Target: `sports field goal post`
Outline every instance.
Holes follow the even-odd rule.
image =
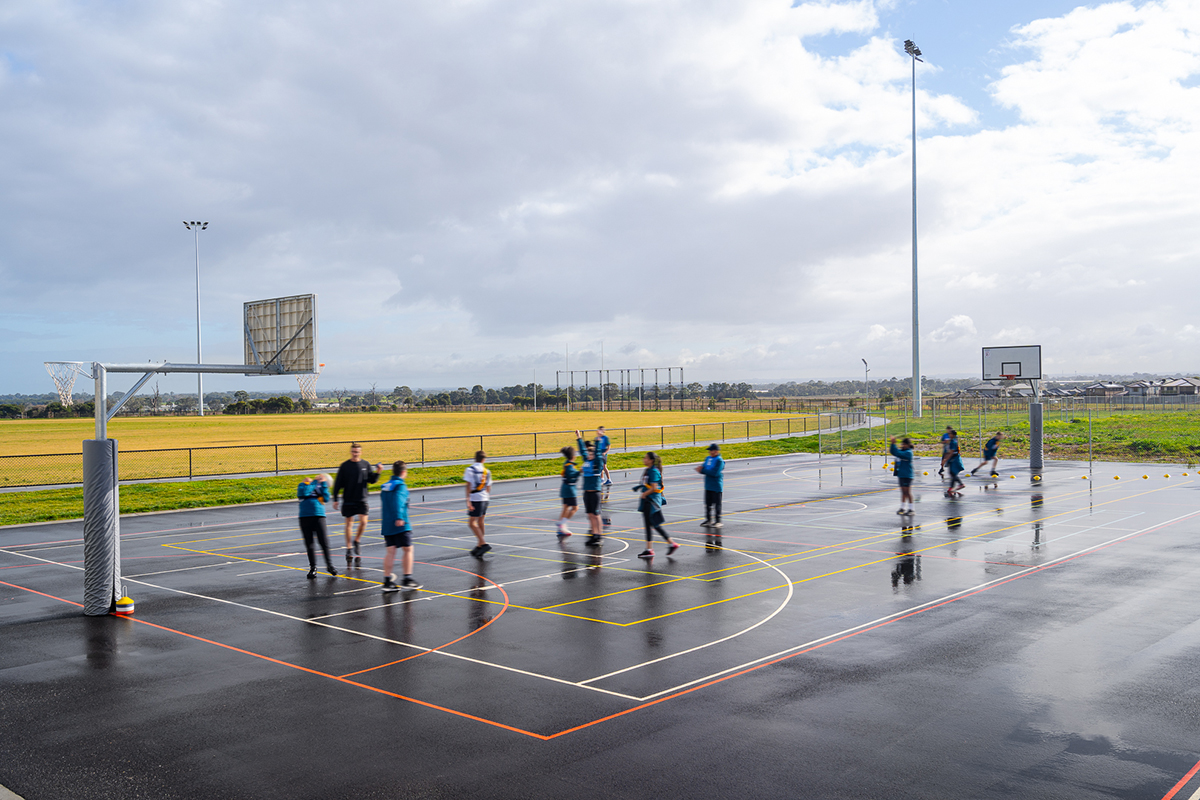
[[[1040,383],[1042,376],[1041,345],[1024,346],[982,347],[982,378],[986,381],[998,381],[1001,386],[1008,388],[1020,382],[1028,384],[1032,391],[1032,401],[1029,405],[1030,445],[1030,470],[1033,481],[1041,480],[1044,464],[1044,436],[1043,407],[1040,396]]]
[[[314,404],[317,402],[316,384],[325,365],[326,364],[319,364],[315,372],[304,374],[297,374],[296,378],[300,391],[302,399]]]

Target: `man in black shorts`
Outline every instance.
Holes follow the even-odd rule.
[[[464,473],[468,518],[468,525],[476,540],[477,546],[470,551],[472,556],[480,558],[493,548],[485,542],[485,530],[484,517],[486,513],[490,495],[489,491],[492,483],[491,472],[483,465],[486,458],[484,451],[478,451],[475,455],[475,462],[467,467]]]
[[[332,490],[332,502],[334,510],[339,509],[339,494],[345,494],[341,506],[341,512],[344,518],[344,533],[347,564],[361,558],[360,541],[368,522],[368,491],[369,485],[378,481],[383,467],[379,463],[373,467],[361,459],[362,449],[358,443],[352,443],[350,450],[350,459],[340,464]],[[356,520],[358,524],[353,539],[351,533],[352,523]]]

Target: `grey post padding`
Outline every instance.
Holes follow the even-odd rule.
[[[93,617],[110,613],[121,590],[119,523],[119,491],[117,477],[117,441],[112,439],[84,440],[83,445],[84,544],[84,613]]]
[[[1043,460],[1043,403],[1029,403],[1030,441],[1030,470],[1035,475],[1040,475],[1044,467]]]

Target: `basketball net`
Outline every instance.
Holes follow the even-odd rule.
[[[78,375],[86,375],[82,362],[45,362],[45,366],[55,385],[61,404],[66,407],[72,406],[72,395],[74,383]]]
[[[300,390],[302,399],[306,400],[314,404],[317,400],[317,396],[315,387],[325,364],[320,364],[315,373],[301,374],[297,374],[296,377]]]

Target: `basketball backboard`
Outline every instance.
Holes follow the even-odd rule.
[[[293,374],[314,373],[317,368],[317,298],[315,294],[305,294],[243,303],[245,364],[270,367],[273,374]]]
[[[1042,380],[1041,353],[1041,345],[1028,346],[988,347],[982,348],[982,380]]]

